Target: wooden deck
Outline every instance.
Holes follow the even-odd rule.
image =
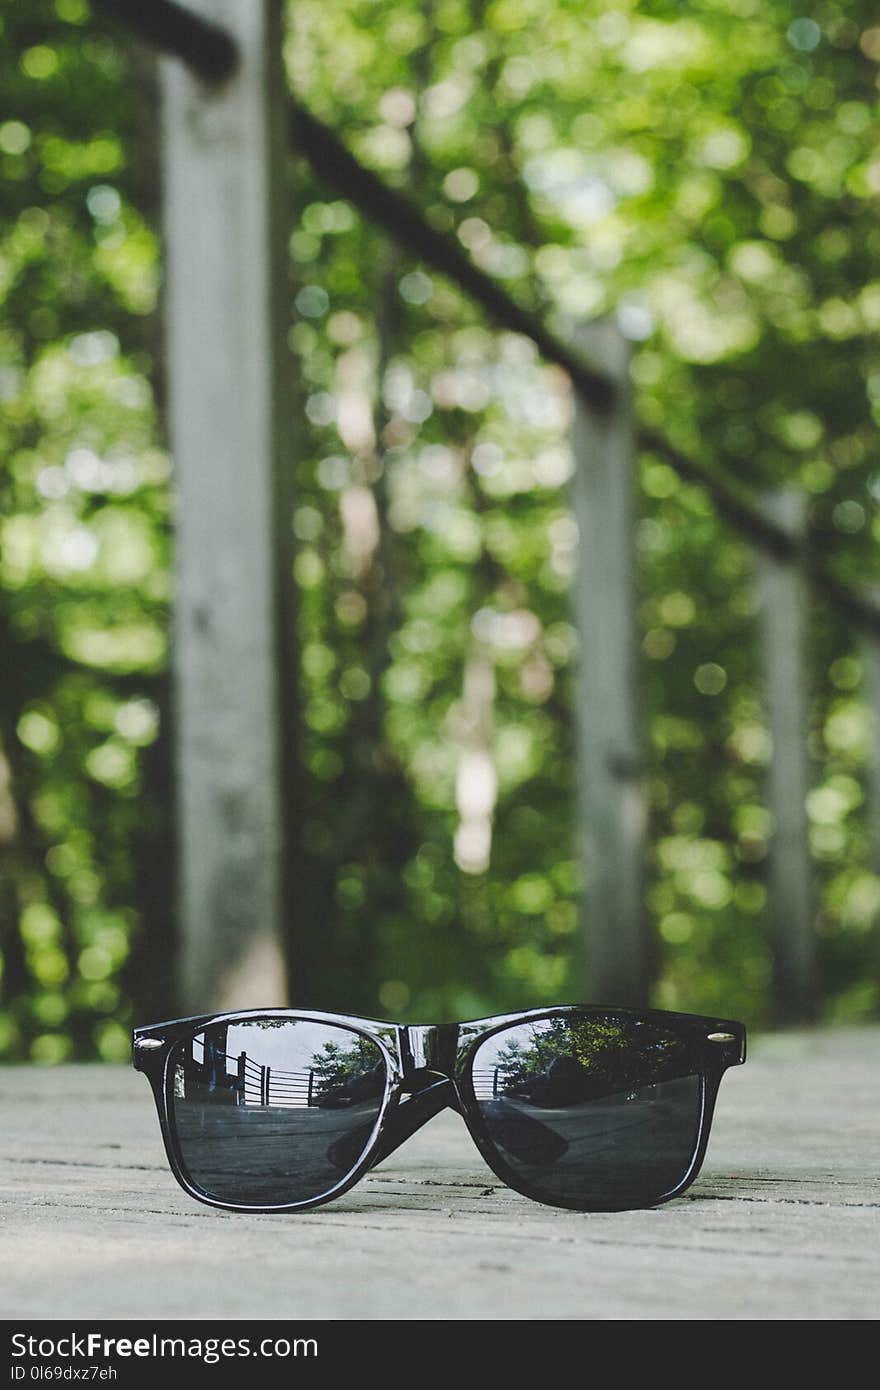
[[[0,1318],[61,1318],[596,1319],[875,1319],[880,1306],[880,1029],[773,1035],[753,1043],[749,1063],[725,1076],[704,1174],[685,1197],[656,1210],[606,1215],[576,1214],[539,1206],[502,1187],[481,1161],[458,1117],[444,1113],[336,1205],[295,1217],[224,1214],[193,1202],[177,1187],[166,1165],[148,1085],[132,1071],[107,1067],[11,1068],[1,1072],[0,1190],[3,1258],[0,1264]]]

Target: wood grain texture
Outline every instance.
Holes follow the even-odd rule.
[[[880,872],[880,639],[872,634],[864,634],[862,640],[862,657],[864,672],[862,691],[869,708],[869,717],[868,804],[870,823],[870,840],[873,872]],[[871,596],[875,601],[880,600],[880,585],[873,585],[870,590]],[[880,958],[880,924],[874,929]]]
[[[781,562],[767,553],[759,555],[757,564],[761,602],[760,624],[765,705],[772,745],[765,783],[772,824],[768,863],[768,910],[773,952],[773,996],[776,1021],[783,1023],[804,1022],[816,1016],[817,976],[816,909],[806,803],[813,778],[807,743],[811,689],[809,650],[810,593],[805,576],[799,567]],[[803,536],[807,497],[792,487],[765,495],[766,512],[797,541]]]
[[[295,666],[289,596],[291,587],[290,402],[286,371],[291,359],[283,337],[290,313],[285,251],[290,220],[283,208],[287,166],[279,0],[194,0],[193,9],[229,29],[239,47],[240,61],[233,79],[209,88],[172,58],[161,63],[166,293],[171,438],[174,461],[177,583],[174,628],[174,675],[181,935],[180,1010],[195,1012],[286,996],[281,941],[287,922],[285,867],[288,721],[294,716],[286,689]]]
[[[629,372],[630,346],[612,318],[576,326],[572,337],[619,384],[613,406],[599,412],[581,395],[575,394],[572,501],[579,537],[575,593],[575,608],[580,652],[576,711],[581,855],[587,885],[584,916],[585,996],[638,1005],[647,1001],[650,978],[644,899],[645,811],[637,697],[634,524],[635,444]]]
[[[143,1079],[124,1069],[81,1066],[50,1070],[13,1068],[0,1072],[4,1122],[0,1145],[3,1258],[0,1268],[0,1317],[169,1317],[385,1319],[869,1320],[877,1316],[880,1288],[880,1029],[773,1035],[756,1043],[749,1063],[725,1077],[704,1173],[685,1197],[650,1211],[592,1215],[544,1208],[504,1188],[483,1164],[458,1118],[445,1112],[337,1204],[297,1216],[243,1215],[218,1212],[190,1200],[176,1185],[166,1165],[149,1091]]]

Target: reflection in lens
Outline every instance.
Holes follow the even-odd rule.
[[[515,1025],[487,1038],[477,1049],[473,1061],[474,1090],[488,1133],[500,1156],[521,1180],[552,1199],[600,1208],[650,1204],[676,1187],[686,1176],[695,1153],[701,1109],[700,1063],[691,1044],[658,1025],[615,1014],[594,1017],[560,1016]]]
[[[385,1092],[386,1070],[382,1052],[373,1041],[345,1028],[311,1021],[264,1018],[210,1025],[178,1048],[172,1062],[172,1106],[181,1157],[190,1180],[210,1197],[239,1205],[281,1205],[319,1197],[337,1185],[360,1160],[378,1118]]]

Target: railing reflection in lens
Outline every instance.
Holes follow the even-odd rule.
[[[175,1059],[172,1090],[175,1121],[182,1160],[191,1181],[217,1200],[280,1205],[310,1199],[334,1188],[358,1162],[370,1138],[385,1096],[386,1064],[377,1043],[351,1030],[308,1021],[266,1019],[212,1025],[182,1044]]]

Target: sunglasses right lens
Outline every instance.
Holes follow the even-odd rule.
[[[268,1017],[212,1024],[178,1046],[172,1058],[171,1113],[183,1166],[190,1181],[210,1198],[240,1206],[277,1206],[310,1200],[330,1192],[357,1166],[369,1143],[382,1108],[386,1087],[386,1064],[379,1046],[351,1029],[312,1021]]]
[[[691,1042],[656,1023],[610,1014],[602,1016],[557,1016],[517,1024],[489,1036],[475,1051],[472,1066],[474,1093],[489,1137],[503,1163],[538,1196],[593,1209],[651,1205],[679,1185],[688,1173],[698,1145],[702,1104],[699,1066]]]

